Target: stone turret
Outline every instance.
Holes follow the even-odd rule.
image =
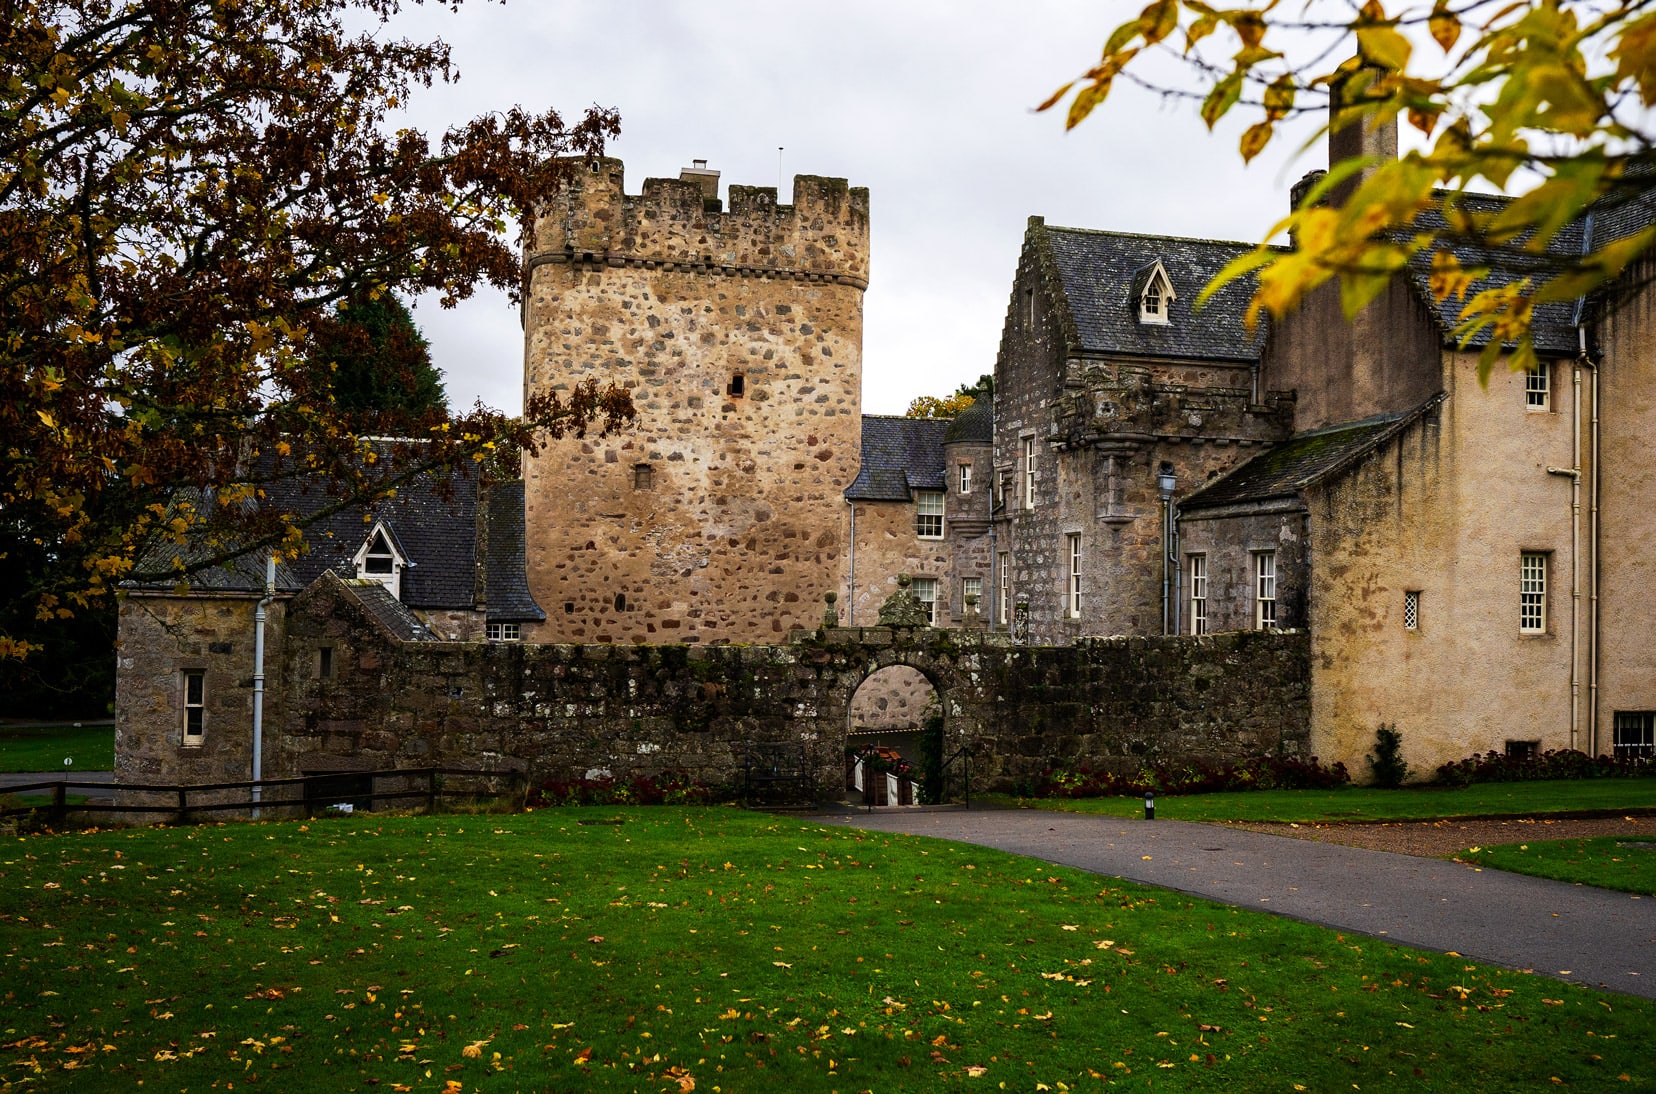
[[[869,194],[842,179],[796,176],[792,204],[779,204],[775,188],[730,186],[726,209],[717,200],[718,173],[699,161],[678,179],[646,179],[641,196],[625,194],[620,160],[579,163],[564,188],[543,207],[526,255],[525,392],[560,391],[589,378],[629,389],[640,417],[623,435],[556,441],[525,465],[530,584],[549,621],[530,636],[539,641],[767,641],[818,625],[823,594],[835,588],[848,536],[843,492],[856,476],[860,427],[862,305],[869,257]]]

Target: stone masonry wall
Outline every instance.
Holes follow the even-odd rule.
[[[796,176],[794,205],[777,205],[775,189],[731,186],[728,211],[720,211],[694,183],[650,178],[640,198],[623,194],[621,163],[606,158],[583,170],[542,212],[527,262],[525,390],[559,392],[588,379],[629,389],[639,414],[635,425],[617,436],[556,441],[525,466],[529,585],[549,619],[525,635],[537,641],[706,643],[783,641],[790,630],[820,623],[824,593],[838,588],[847,548],[844,490],[856,476],[860,438],[862,298],[868,275],[868,195],[838,179]]]
[[[292,697],[282,708],[278,750],[268,765],[271,775],[443,765],[525,772],[531,781],[685,770],[714,785],[739,781],[741,747],[748,741],[805,742],[825,788],[841,778],[852,696],[866,678],[891,665],[911,665],[936,687],[946,715],[945,746],[976,742],[974,778],[984,785],[1010,786],[1035,777],[1055,760],[1131,766],[1153,758],[1234,759],[1266,753],[1304,754],[1308,738],[1307,643],[1303,633],[1240,633],[1197,639],[1134,638],[1087,641],[1072,647],[1013,647],[996,637],[930,629],[838,628],[786,646],[735,646],[398,642],[361,615],[344,586],[320,582],[294,601],[281,676]],[[324,641],[338,648],[334,680],[313,681],[314,647]]]

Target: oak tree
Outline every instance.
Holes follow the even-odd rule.
[[[517,291],[521,266],[510,233],[554,186],[569,157],[596,154],[619,129],[615,114],[595,107],[574,121],[512,107],[431,136],[388,120],[415,90],[455,75],[446,45],[403,40],[394,33],[395,0],[13,0],[0,23],[0,540],[28,544],[7,573],[7,591],[45,621],[97,604],[121,580],[179,580],[251,547],[301,548],[299,518],[258,505],[261,474],[321,474],[341,495],[391,491],[409,477],[631,414],[625,393],[588,386],[531,400],[520,420],[479,408],[424,424],[422,435],[392,452],[369,446],[329,408],[328,389],[307,366],[322,318],[359,293],[434,292],[448,305],[486,283]],[[27,652],[27,636],[0,632],[0,657]],[[164,540],[189,541],[189,551],[153,551]],[[167,558],[164,572],[144,572],[146,558]]]
[[[1042,110],[1068,100],[1067,126],[1080,124],[1122,80],[1195,101],[1210,130],[1226,116],[1243,115],[1240,156],[1252,160],[1287,121],[1310,111],[1327,116],[1325,131],[1400,122],[1415,133],[1415,146],[1400,157],[1351,156],[1335,163],[1270,235],[1293,233],[1293,249],[1260,248],[1229,266],[1221,279],[1258,270],[1254,309],[1284,315],[1315,287],[1337,279],[1348,315],[1368,304],[1409,262],[1429,261],[1438,298],[1461,302],[1459,334],[1468,342],[1485,341],[1484,374],[1506,350],[1513,369],[1531,364],[1530,318],[1539,304],[1579,299],[1620,275],[1656,241],[1650,215],[1620,216],[1655,190],[1656,9],[1641,0],[1435,0],[1419,3],[1313,1],[1302,8],[1263,3],[1225,9],[1200,0],[1155,0],[1109,35],[1098,64],[1056,92]],[[1597,232],[1589,248],[1561,246],[1560,234],[1591,211],[1619,230]],[[1468,196],[1482,186],[1505,191],[1512,200],[1498,204]],[[1171,80],[1150,75],[1159,56],[1177,59]]]

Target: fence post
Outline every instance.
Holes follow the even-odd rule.
[[[188,823],[189,810],[187,801],[188,787],[180,784],[177,788],[178,798],[178,823],[182,825]]]
[[[52,814],[54,828],[62,829],[65,825],[66,819],[66,782],[60,780],[54,788]]]
[[[427,809],[428,815],[434,815],[436,807],[436,768],[427,769]]]

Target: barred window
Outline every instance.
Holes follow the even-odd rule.
[[[1540,552],[1522,552],[1521,557],[1520,594],[1520,632],[1527,634],[1545,633],[1546,628],[1547,554]]]
[[[1195,635],[1207,634],[1208,622],[1207,608],[1208,592],[1207,555],[1200,553],[1188,555],[1190,599],[1190,634]]]
[[[944,494],[940,491],[916,491],[916,531],[919,538],[934,539],[942,538],[944,523]]]
[[[1254,552],[1255,588],[1255,624],[1257,629],[1268,630],[1277,628],[1275,550]]]
[[[1404,628],[1409,631],[1417,631],[1419,627],[1420,591],[1406,591],[1404,596],[1403,617]]]
[[[1617,758],[1656,758],[1656,712],[1646,711],[1618,711],[1614,713],[1613,736],[1613,755]]]

